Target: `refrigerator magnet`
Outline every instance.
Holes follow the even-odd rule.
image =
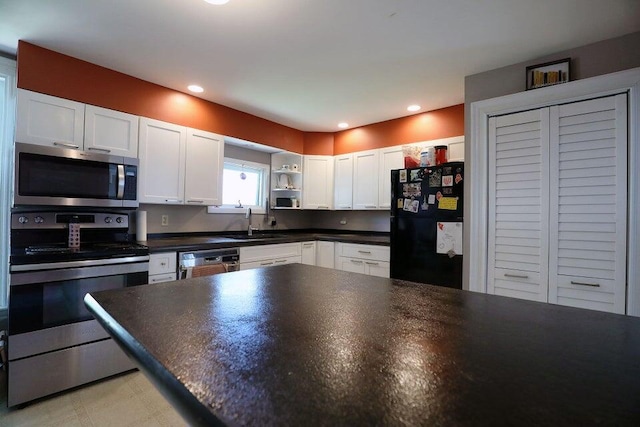
[[[397,209],[402,209],[404,205],[404,200],[403,198],[399,198],[398,200],[397,198]]]
[[[442,176],[442,186],[445,187],[449,187],[453,186],[454,179],[453,175],[446,175]]]
[[[418,183],[410,183],[406,184],[403,184],[403,196],[406,197],[420,197],[421,195],[421,185]]]
[[[429,187],[440,187],[441,185],[441,178],[442,174],[441,173],[441,169],[434,169],[432,173],[429,178]]]
[[[455,184],[459,184],[463,179],[461,174],[459,173],[458,172],[455,176],[454,180]]]
[[[447,210],[457,210],[457,205],[458,199],[455,197],[440,197],[438,205],[438,209]]]
[[[430,204],[434,204],[436,199],[436,195],[434,194],[429,194],[428,199],[428,203]]]
[[[418,181],[422,181],[424,174],[422,169],[416,169],[410,171],[410,181],[413,182]]]
[[[421,207],[422,210],[425,211],[429,209],[429,204],[427,202],[427,198],[426,194],[423,198],[423,201]],[[429,198],[431,197],[430,195]]]
[[[403,183],[407,182],[407,170],[405,169],[399,171],[399,182]]]

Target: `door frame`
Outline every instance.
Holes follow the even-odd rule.
[[[470,184],[465,186],[465,221],[467,228],[464,251],[466,255],[464,269],[463,288],[478,292],[485,293],[487,289],[488,233],[488,143],[488,123],[489,117],[551,106],[561,103],[568,103],[627,92],[629,105],[628,165],[627,280],[627,294],[626,311],[628,315],[640,316],[640,265],[629,261],[640,259],[640,158],[640,67],[623,71],[562,84],[475,102],[470,105],[470,125],[471,133],[466,156],[469,160],[465,166],[466,181]]]

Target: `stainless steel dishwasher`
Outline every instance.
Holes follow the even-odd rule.
[[[178,280],[206,276],[239,270],[240,260],[239,248],[231,248],[229,249],[217,249],[183,252],[178,253]]]

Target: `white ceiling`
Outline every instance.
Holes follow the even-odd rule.
[[[353,127],[414,114],[406,111],[408,104],[417,103],[426,111],[462,103],[465,76],[640,30],[640,0],[231,0],[226,6],[213,6],[199,0],[0,0],[0,50],[14,54],[19,39],[184,92],[188,84],[197,83],[205,88],[202,98],[305,131],[337,131],[337,122],[346,121]]]

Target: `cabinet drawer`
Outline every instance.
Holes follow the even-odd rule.
[[[383,261],[389,261],[390,257],[390,251],[389,247],[383,246],[367,245],[343,243],[339,245],[338,256]]]
[[[609,279],[563,276],[557,276],[556,281],[557,290],[555,295],[550,296],[549,302],[567,306],[624,314],[624,298],[616,294],[615,281]]]
[[[240,265],[240,270],[246,270],[256,268],[277,266],[278,265],[282,265],[294,263],[301,263],[301,256],[296,256],[292,257],[286,257],[259,261],[242,263]]]
[[[167,273],[171,273],[175,274],[176,270],[177,255],[176,252],[169,252],[165,253],[158,253],[150,255],[149,267],[149,275],[163,274]]]
[[[273,260],[278,258],[297,257],[301,257],[301,245],[298,241],[297,243],[289,243],[270,245],[266,245],[242,247],[240,249],[240,263],[246,263],[264,260]]]
[[[159,274],[151,275],[149,277],[149,284],[161,283],[162,282],[175,281],[176,279],[176,273],[167,273],[163,274]]]

